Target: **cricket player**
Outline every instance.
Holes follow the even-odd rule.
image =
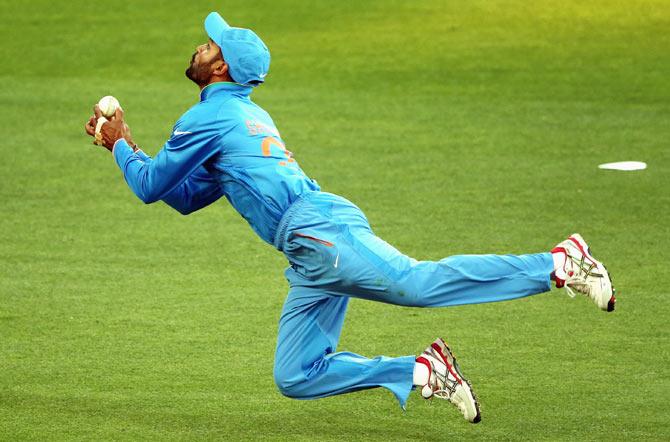
[[[322,191],[316,181],[309,179],[288,150],[270,115],[252,101],[249,94],[267,79],[271,55],[262,40],[250,29],[230,27],[215,11],[207,16],[203,25],[210,40],[196,48],[185,75],[200,87],[200,100],[177,121],[167,142],[152,159],[135,144],[121,109],[96,132],[100,111],[97,107],[84,128],[111,152],[130,189],[146,204],[161,200],[184,215],[200,210],[224,196],[263,240],[284,254],[290,266],[284,271],[290,287],[280,318],[273,376],[281,393],[291,398],[312,399],[378,387],[390,389],[403,408],[410,393],[416,387],[425,399],[436,397],[452,402],[467,420],[476,424],[481,418],[479,405],[469,382],[465,378],[451,351],[442,339],[437,339],[419,356],[369,358],[336,349],[350,297],[411,307],[439,307],[509,300],[549,291],[552,280],[574,297],[576,292],[588,296],[603,310],[613,311],[615,299],[612,283],[605,266],[592,256],[582,236],[574,234],[548,252],[516,256],[480,255],[451,256],[436,262],[420,261],[407,257],[375,235],[362,211],[347,199]]]

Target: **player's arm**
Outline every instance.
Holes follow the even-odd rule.
[[[164,197],[163,201],[182,214],[186,215],[209,205],[218,200],[224,194],[220,185],[203,166],[192,174],[187,180]]]
[[[209,159],[219,151],[216,141],[218,134],[216,127],[187,122],[184,117],[177,122],[174,133],[152,161],[147,161],[135,152],[136,146],[132,140],[129,127],[124,122],[122,109],[118,108],[112,120],[101,125],[99,135],[101,144],[113,153],[115,160],[122,171],[125,179],[132,191],[145,203],[152,203],[166,197],[185,181]],[[209,187],[206,192],[202,188],[205,184],[201,178],[195,186],[185,186],[192,192],[199,190],[209,196],[203,201],[208,203],[213,196]],[[92,134],[94,126],[91,120],[86,127],[87,133]],[[94,120],[99,118],[99,111],[96,105]],[[176,199],[172,194],[170,198],[173,203]]]
[[[169,195],[172,202],[176,199],[174,194],[170,194],[177,189],[183,183],[210,158],[216,153],[211,138],[211,134],[193,133],[191,137],[187,135],[173,136],[163,147],[152,161],[148,162],[142,160],[133,150],[124,139],[116,140],[112,151],[117,164],[122,171],[125,179],[132,191],[144,202],[148,204],[163,199]],[[190,188],[192,192],[200,189],[198,185],[193,186],[185,185],[184,190]]]
[[[201,166],[182,183],[162,198],[164,202],[182,214],[186,215],[205,207],[219,199],[223,194],[220,186],[218,182],[205,168]],[[151,157],[147,155],[141,150],[134,151],[142,161],[147,162],[152,161]]]

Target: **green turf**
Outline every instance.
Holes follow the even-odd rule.
[[[670,4],[666,1],[285,1],[91,2],[38,0],[30,2],[1,1],[0,136],[0,439],[170,440],[257,439],[297,440],[584,439],[670,439],[669,317],[670,155]],[[136,141],[151,155],[161,147],[177,117],[197,99],[197,90],[182,76],[194,47],[205,38],[200,24],[207,12],[218,9],[232,24],[253,27],[271,48],[273,59],[268,82],[253,95],[271,114],[302,167],[326,189],[346,196],[364,209],[377,233],[404,252],[424,260],[460,253],[516,253],[544,251],[573,231],[581,232],[613,274],[620,293],[617,312],[605,315],[583,298],[572,300],[558,291],[514,302],[430,310],[400,308],[356,300],[351,303],[340,348],[371,356],[415,354],[438,335],[447,337],[482,401],[483,422],[470,426],[447,403],[426,404],[413,394],[404,413],[387,390],[373,390],[315,401],[295,401],[282,397],[273,386],[272,363],[278,317],[286,290],[283,257],[262,242],[224,201],[185,218],[161,203],[146,207],[129,192],[110,156],[83,135],[83,126],[96,99],[111,92],[121,100]],[[624,173],[597,170],[597,163],[637,159],[650,163],[646,172]]]

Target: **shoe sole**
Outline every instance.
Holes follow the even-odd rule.
[[[607,303],[606,307],[601,309],[610,312],[614,311],[616,300],[615,293],[616,295],[616,290],[612,282],[612,279],[605,265],[593,257],[590,252],[590,248],[583,238],[578,234],[573,234],[568,239],[575,243],[582,253],[593,262],[596,266],[604,275],[607,279],[612,293]]]
[[[611,312],[614,311],[615,307],[616,299],[616,289],[613,284],[611,275],[604,264],[602,265],[610,281],[610,285],[612,289],[612,295],[608,302],[607,307],[607,312]]]
[[[461,377],[462,380],[467,384],[467,388],[466,391],[468,392],[472,399],[475,405],[476,412],[476,416],[474,418],[471,422],[472,423],[479,423],[481,420],[481,414],[479,402],[477,396],[472,388],[470,381],[465,378]]]
[[[445,358],[447,357],[451,359],[451,363],[447,362],[456,372],[460,378],[466,385],[465,391],[474,404],[476,412],[476,414],[471,423],[479,423],[481,420],[481,412],[479,402],[477,397],[475,393],[469,380],[464,377],[453,353],[449,347],[442,338],[437,339],[440,341],[442,346],[446,351]]]

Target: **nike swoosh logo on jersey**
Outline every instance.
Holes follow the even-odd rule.
[[[187,134],[191,134],[193,132],[187,131],[174,131],[173,134],[175,136],[183,135]]]

